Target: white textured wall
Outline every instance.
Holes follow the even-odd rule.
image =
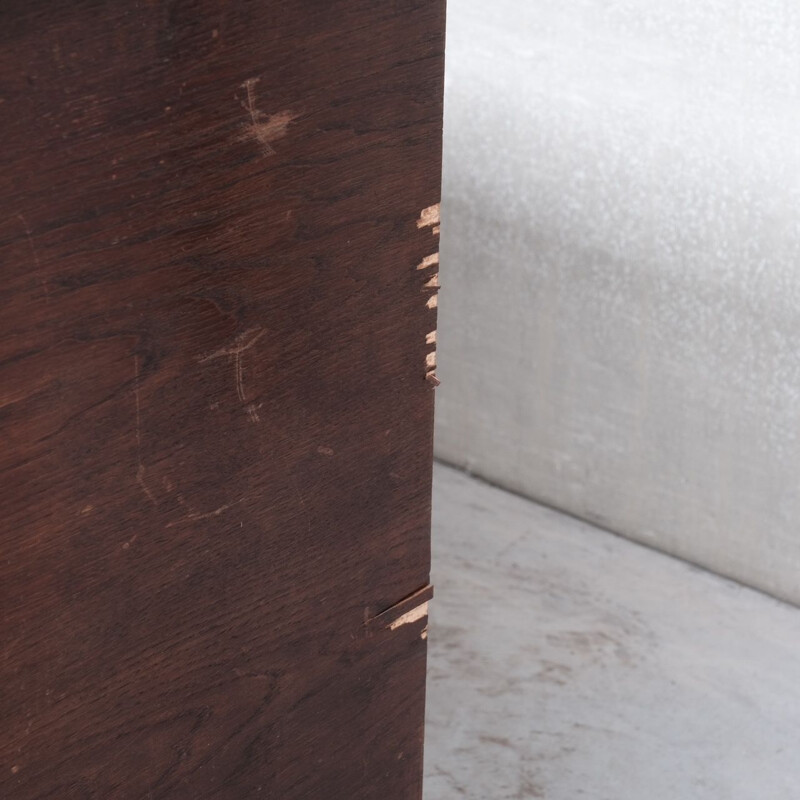
[[[439,351],[436,446],[440,457],[515,490],[796,602],[800,602],[800,3],[766,0],[449,0]]]

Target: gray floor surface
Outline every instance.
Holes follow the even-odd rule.
[[[434,487],[434,598],[431,602],[425,800],[539,798],[555,800],[797,800],[800,787],[800,610],[488,485],[442,465],[436,465]]]

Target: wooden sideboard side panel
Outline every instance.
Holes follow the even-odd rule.
[[[423,738],[436,317],[444,8],[439,0],[71,2],[8,0],[0,11],[0,437],[0,797],[11,800],[321,798],[420,798]]]

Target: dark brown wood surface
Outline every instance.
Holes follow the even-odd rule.
[[[171,2],[5,0],[0,6],[0,617],[0,796],[3,800],[333,798],[382,800],[420,798],[429,564],[429,522],[438,232],[444,10],[442,0],[191,0]]]

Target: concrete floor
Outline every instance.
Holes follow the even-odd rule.
[[[800,610],[485,484],[437,464],[434,495],[434,600],[431,605],[425,800],[539,798],[550,800],[794,800],[800,795]]]

